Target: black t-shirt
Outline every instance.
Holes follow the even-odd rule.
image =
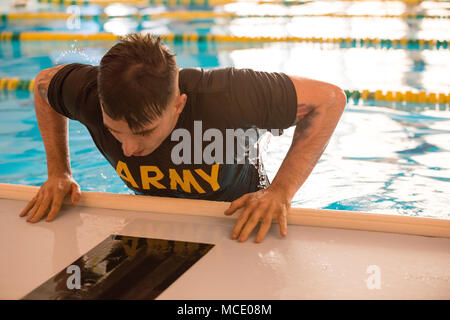
[[[97,147],[127,185],[137,194],[223,201],[232,201],[247,193],[267,187],[268,181],[263,168],[251,163],[231,164],[227,162],[208,164],[204,163],[198,164],[173,164],[171,157],[172,148],[180,141],[172,141],[170,134],[157,149],[148,156],[140,157],[125,157],[121,145],[103,124],[102,115],[97,90],[97,80],[98,66],[74,63],[65,66],[57,72],[50,82],[48,90],[48,99],[53,109],[64,116],[80,122],[85,125]],[[184,68],[179,71],[179,92],[187,94],[187,102],[174,129],[182,128],[187,129],[193,137],[194,121],[201,121],[203,133],[210,128],[216,128],[220,130],[242,128],[279,129],[281,133],[295,122],[297,100],[295,88],[289,77],[285,73],[257,71],[228,67],[211,69],[195,68]],[[203,149],[211,142],[202,142]]]

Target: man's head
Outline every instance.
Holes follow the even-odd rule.
[[[187,96],[180,93],[178,83],[178,67],[173,53],[161,43],[160,37],[155,38],[151,35],[131,34],[124,38],[110,49],[103,57],[100,63],[98,75],[98,90],[104,124],[122,145],[123,151],[126,156],[141,156],[148,155],[156,149],[172,131],[186,102]]]

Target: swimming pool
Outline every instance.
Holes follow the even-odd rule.
[[[383,102],[360,102],[356,105],[351,100],[324,154],[308,180],[297,193],[293,201],[293,207],[336,209],[408,215],[428,216],[449,219],[450,165],[450,114],[448,104],[402,104]],[[285,42],[211,43],[167,42],[175,53],[180,67],[200,67],[207,68],[227,66],[244,67],[267,71],[278,71],[328,81],[348,90],[424,90],[428,92],[449,92],[450,80],[443,75],[450,74],[449,49],[389,48],[346,46],[330,43]],[[230,34],[252,36],[272,35],[277,36],[376,38],[411,38],[444,40],[450,29],[450,19],[418,19],[350,17],[303,17],[305,13],[318,14],[331,11],[346,14],[398,14],[409,12],[440,15],[445,14],[447,3],[423,2],[419,7],[400,3],[315,2],[305,5],[291,6],[239,3],[224,6],[222,12],[235,12],[243,17],[185,20],[162,18],[153,20],[129,18],[82,19],[76,32],[113,32],[117,34],[136,31],[167,33]],[[0,90],[0,182],[40,186],[46,179],[45,153],[34,113],[32,96],[29,92]],[[33,42],[12,40],[0,42],[0,77],[34,78],[39,71],[57,64],[72,62],[98,64],[102,56],[114,42],[108,41],[49,41]],[[113,169],[97,150],[85,128],[77,122],[70,122],[70,146],[73,175],[83,190],[122,193],[130,193]],[[13,20],[3,19],[0,31],[24,32],[29,31],[71,32],[65,20],[51,20],[35,19]],[[293,128],[289,128],[282,137],[271,137],[264,163],[270,180],[272,180],[290,144]],[[97,15],[104,10],[109,12],[150,13],[165,12],[168,7],[157,5],[139,9],[115,5],[109,7],[89,6],[80,7],[81,14]],[[288,18],[263,18],[245,17],[255,12],[296,16]],[[42,4],[33,10],[63,12],[66,7]]]

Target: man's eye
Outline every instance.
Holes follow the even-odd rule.
[[[141,136],[146,136],[150,135],[151,132],[144,132],[139,134]]]

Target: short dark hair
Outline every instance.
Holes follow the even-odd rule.
[[[106,53],[101,60],[98,75],[98,94],[105,113],[114,120],[125,120],[132,131],[137,131],[143,129],[145,125],[158,118],[165,110],[172,97],[177,91],[178,85],[175,81],[177,74],[177,67],[174,54],[161,42],[161,38],[148,34],[133,33],[125,36]]]

